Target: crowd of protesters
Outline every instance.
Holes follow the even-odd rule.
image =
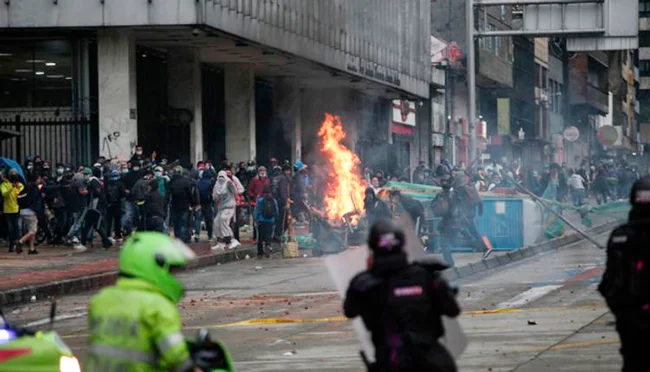
[[[251,224],[260,257],[269,256],[272,241],[278,241],[288,228],[290,216],[298,227],[303,226],[314,209],[323,209],[323,190],[329,174],[315,164],[308,166],[299,161],[294,164],[272,158],[268,164],[260,165],[252,161],[235,164],[206,161],[183,167],[177,162],[171,163],[154,153],[145,157],[142,146],[137,146],[131,160],[122,162],[100,157],[91,167],[62,164],[53,165],[37,156],[27,160],[20,171],[9,167],[2,169],[0,186],[2,205],[0,236],[8,241],[10,252],[22,253],[25,247],[30,254],[37,254],[36,243],[71,246],[84,251],[99,236],[103,248],[109,248],[136,230],[168,232],[185,242],[198,241],[204,229],[215,250],[233,249],[240,246],[240,227]],[[472,185],[477,191],[505,192],[515,190],[517,185],[524,185],[536,195],[548,197],[545,193],[551,185],[554,192],[552,198],[579,206],[591,195],[600,203],[626,197],[633,182],[640,177],[636,168],[625,163],[601,162],[592,165],[586,162],[576,169],[570,169],[564,164],[551,163],[540,171],[526,171],[516,162],[506,165],[493,162],[468,168],[463,163],[453,166],[446,159],[430,169],[422,162],[411,172],[389,175],[381,170],[363,169],[363,179],[366,186],[365,210],[368,220],[390,217],[391,212],[378,196],[378,191],[390,181],[406,182],[456,188]],[[424,208],[416,208],[407,196],[391,193],[391,201],[403,206],[415,223],[425,221]]]
[[[199,161],[196,165],[184,167],[158,158],[155,152],[145,157],[142,146],[137,146],[130,161],[119,162],[101,157],[90,167],[57,164],[53,167],[38,156],[28,159],[20,169],[5,167],[2,171],[1,193],[2,205],[0,236],[9,242],[9,252],[23,253],[23,248],[28,246],[30,255],[38,253],[35,242],[70,246],[78,250],[86,250],[97,234],[106,250],[136,230],[155,231],[170,233],[185,242],[198,241],[204,229],[215,250],[233,249],[240,246],[240,227],[254,221],[253,241],[258,244],[258,257],[269,256],[272,241],[278,241],[288,226],[288,217],[292,212],[298,221],[303,221],[311,203],[313,186],[308,167],[299,161],[293,165],[287,160],[281,164],[274,158],[266,165],[258,165],[251,161],[236,165],[227,163],[215,164],[209,161]]]

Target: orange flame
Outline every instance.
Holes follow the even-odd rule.
[[[325,192],[325,204],[327,217],[331,220],[341,220],[345,214],[356,211],[362,211],[365,190],[362,184],[359,168],[360,161],[357,155],[340,143],[346,136],[339,117],[326,113],[318,135],[321,139],[321,151],[326,157],[329,168],[329,176]]]

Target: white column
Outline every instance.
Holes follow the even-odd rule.
[[[292,154],[292,165],[298,160],[302,160],[302,92],[298,87],[295,98],[296,100],[295,109],[293,115],[294,120],[293,123],[293,135],[291,136]]]
[[[202,97],[201,68],[199,50],[195,48],[175,48],[169,50],[168,59],[168,74],[169,78],[168,91],[168,102],[170,106],[175,109],[185,109],[192,112],[193,119],[190,124],[190,150],[189,159],[194,163],[203,159]]]
[[[122,160],[130,159],[137,141],[137,93],[135,36],[128,30],[120,29],[99,29],[97,35],[98,85],[99,115],[99,134],[100,154],[105,156]]]
[[[225,103],[226,135],[226,155],[229,161],[236,163],[241,161],[254,160],[256,157],[256,129],[255,106],[255,86],[254,71],[250,66],[239,64],[228,64],[225,69]]]

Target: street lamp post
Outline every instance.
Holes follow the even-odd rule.
[[[467,73],[468,95],[468,113],[469,139],[468,164],[472,163],[476,154],[476,135],[475,131],[476,117],[476,81],[475,58],[474,29],[474,8],[473,0],[466,0],[466,23],[468,45],[467,46]]]

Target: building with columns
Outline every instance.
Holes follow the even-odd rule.
[[[152,151],[188,162],[203,159],[237,161],[306,158],[316,143],[315,134],[325,111],[340,115],[349,134],[348,142],[362,157],[362,162],[403,169],[429,157],[430,144],[424,144],[417,134],[403,139],[391,129],[392,99],[421,102],[430,96],[430,0],[297,1],[293,0],[13,0],[0,2],[0,128],[21,133],[18,137],[0,142],[0,154],[20,159],[37,154],[52,161],[84,163],[99,155],[128,160],[136,144],[143,144],[147,153]],[[430,142],[428,114],[417,119],[418,133]],[[411,157],[397,164],[389,158],[397,145]]]

